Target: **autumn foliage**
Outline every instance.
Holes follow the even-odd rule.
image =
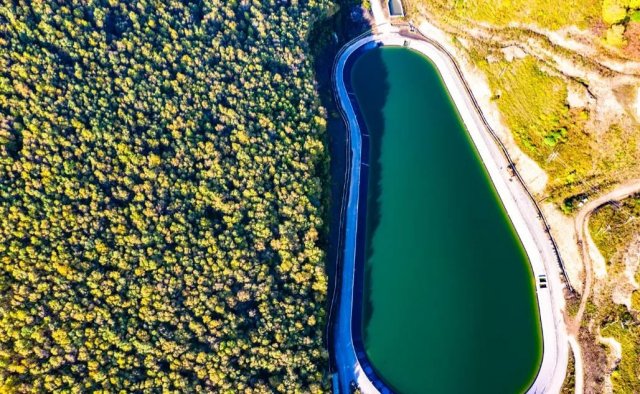
[[[326,279],[318,236],[322,223],[322,170],[325,161],[324,122],[314,87],[308,50],[304,40],[313,19],[322,13],[325,5],[317,0],[100,1],[15,1],[0,5],[0,391],[41,392],[61,391],[74,392],[314,392],[326,390],[325,355],[322,344]]]

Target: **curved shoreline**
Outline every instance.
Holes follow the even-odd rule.
[[[559,392],[564,380],[568,356],[566,333],[558,299],[562,299],[562,284],[560,280],[558,267],[553,263],[555,259],[554,250],[543,227],[524,218],[532,218],[538,215],[532,202],[527,198],[521,198],[525,190],[518,190],[518,182],[510,182],[510,166],[493,140],[474,104],[474,100],[467,91],[459,71],[443,50],[428,42],[394,32],[389,29],[385,33],[358,38],[345,46],[338,55],[334,70],[334,86],[341,110],[344,111],[351,151],[349,189],[346,211],[345,241],[340,293],[333,344],[340,392],[349,393],[351,382],[356,382],[364,393],[392,392],[376,375],[366,356],[361,336],[361,312],[363,258],[358,258],[358,238],[363,236],[361,223],[365,210],[359,209],[361,192],[366,193],[367,164],[363,162],[363,144],[366,148],[368,136],[355,106],[349,96],[349,82],[344,79],[354,53],[381,45],[404,46],[417,51],[431,60],[438,70],[474,144],[528,256],[534,276],[546,275],[548,287],[542,290],[536,282],[536,292],[542,330],[543,357],[535,379],[528,392]]]

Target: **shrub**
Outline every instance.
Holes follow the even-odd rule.
[[[627,11],[626,4],[620,0],[604,0],[602,14],[604,21],[608,24],[616,24],[621,22],[625,19],[627,15]]]
[[[624,37],[625,27],[624,25],[613,25],[607,30],[606,37],[606,41],[609,45],[617,47],[621,47],[625,46],[627,42]]]

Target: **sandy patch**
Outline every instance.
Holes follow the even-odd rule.
[[[570,107],[575,108],[580,108],[589,107],[595,104],[595,99],[589,96],[588,92],[584,86],[577,84],[567,84],[567,103]]]
[[[609,367],[613,368],[620,362],[622,355],[622,346],[618,341],[611,337],[606,337],[598,336],[598,341],[607,347],[609,351],[607,355],[608,363]],[[603,393],[608,394],[613,393],[613,386],[611,382],[610,375],[608,374],[603,386]]]
[[[608,124],[612,118],[622,117],[626,114],[624,105],[619,101],[615,95],[614,88],[638,80],[634,77],[628,76],[622,76],[609,78],[603,77],[596,72],[590,70],[578,64],[574,63],[572,59],[566,58],[543,48],[532,47],[531,50],[539,53],[551,61],[556,71],[557,72],[569,78],[588,81],[589,89],[597,101],[597,105],[591,107],[595,113],[594,119],[602,123]]]
[[[599,336],[598,338],[599,342],[609,347],[610,351],[611,361],[615,363],[619,362],[622,356],[622,346],[618,341],[611,337],[605,337]]]
[[[640,288],[640,284],[636,280],[635,276],[638,271],[640,267],[640,235],[638,235],[631,244],[625,257],[625,274],[628,279],[630,284],[636,289]]]
[[[518,148],[513,141],[509,141],[507,148],[511,154],[518,170],[530,190],[534,195],[543,193],[548,181],[548,176],[537,163]]]
[[[588,246],[589,254],[595,279],[601,280],[607,277],[606,261],[595,244],[589,232],[586,236],[586,241],[588,242]]]
[[[584,270],[580,253],[575,236],[575,227],[574,218],[566,215],[561,212],[551,203],[546,203],[542,205],[542,209],[549,224],[553,235],[557,243],[564,261],[566,271],[572,286],[579,292],[582,293],[583,287]]]
[[[622,258],[622,262],[624,265],[624,270],[614,282],[613,280],[614,286],[612,292],[612,299],[615,303],[625,305],[629,310],[631,307],[631,297],[634,290],[640,288],[639,284],[635,281],[635,275],[640,264],[640,234],[631,243],[625,252]]]
[[[598,50],[597,40],[599,37],[594,36],[592,32],[587,30],[581,30],[574,26],[566,27],[556,31],[551,31],[528,25],[526,27],[548,37],[548,38],[554,45],[559,46],[586,57],[592,59],[598,63],[619,73],[636,74],[640,71],[640,62],[628,60],[619,60],[617,56],[613,57],[608,54],[606,50]]]
[[[618,73],[631,74],[636,74],[640,73],[640,62],[627,59],[621,59],[616,53],[609,50],[604,46],[599,43],[600,37],[590,30],[584,30],[574,26],[569,26],[556,30],[545,29],[533,24],[529,24],[516,22],[511,22],[508,27],[529,30],[546,37],[553,45],[575,53],[590,59],[597,63]],[[480,23],[478,24],[489,29],[496,27],[486,23]]]
[[[497,63],[501,60],[498,56],[491,54],[486,57],[487,62],[491,64],[496,63]]]
[[[505,59],[507,62],[511,62],[515,59],[522,59],[526,57],[527,55],[525,51],[521,48],[515,45],[511,45],[503,48],[501,50],[503,54]]]

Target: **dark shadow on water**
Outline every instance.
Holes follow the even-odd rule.
[[[333,314],[337,311],[338,304],[333,301],[338,295],[335,288],[340,286],[340,269],[343,257],[344,233],[343,202],[349,189],[345,188],[346,172],[350,157],[350,152],[346,137],[346,126],[334,99],[332,81],[332,67],[336,56],[341,47],[351,39],[370,28],[361,0],[338,0],[325,17],[318,20],[309,35],[308,41],[313,58],[314,74],[321,105],[326,111],[327,127],[325,145],[328,149],[327,156],[317,175],[324,181],[322,200],[325,208],[324,217],[325,227],[320,236],[320,245],[326,252],[326,272],[329,280],[327,292],[326,307],[328,312],[333,307]],[[324,341],[331,355],[334,354],[332,347],[333,321],[328,321]],[[330,357],[330,370],[335,371],[333,357]]]
[[[381,150],[385,129],[384,109],[389,91],[388,73],[386,65],[382,56],[382,49],[374,49],[366,52],[357,59],[351,70],[351,90],[356,96],[362,134],[363,149],[362,154],[362,181],[367,182],[366,193],[366,200],[361,191],[360,208],[366,205],[366,218],[359,219],[359,232],[366,231],[363,241],[364,245],[359,245],[357,258],[364,268],[364,273],[362,293],[362,326],[363,342],[366,342],[367,330],[374,308],[371,296],[371,280],[373,267],[370,263],[370,259],[375,253],[373,241],[381,219],[381,200],[382,186],[381,177],[382,173]]]

